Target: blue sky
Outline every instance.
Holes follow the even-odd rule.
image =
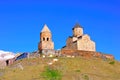
[[[5,50],[15,52],[31,52],[37,50],[38,44],[40,38],[39,37],[40,32],[43,27],[44,24],[46,23],[50,29],[53,35],[53,40],[55,44],[55,49],[59,49],[66,44],[66,40],[68,36],[72,35],[72,29],[76,22],[77,23],[78,23],[84,27],[84,33],[90,35],[92,40],[96,42],[96,47],[97,51],[114,55],[117,60],[120,60],[120,32],[120,1],[118,0],[70,0],[72,1],[64,0],[42,0],[44,1],[38,0],[0,0],[0,50]]]

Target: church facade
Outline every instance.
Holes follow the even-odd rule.
[[[81,26],[78,24],[77,24],[73,27],[72,31],[73,29],[73,36],[69,36],[66,42],[66,46],[63,47],[62,50],[77,50],[90,51],[96,51],[96,49],[95,42],[91,40],[89,35],[87,34],[83,34],[83,30],[82,26]]]

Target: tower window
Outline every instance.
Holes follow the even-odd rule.
[[[47,41],[49,41],[49,38],[47,38]]]
[[[43,36],[43,41],[45,41],[45,38]]]

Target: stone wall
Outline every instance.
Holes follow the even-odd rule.
[[[43,49],[45,50],[42,50],[41,54],[42,52],[42,54],[47,56],[51,55],[58,56],[62,53],[60,52],[62,51],[58,50],[47,49]]]
[[[40,47],[41,47],[41,51],[43,49],[54,49],[54,43],[51,41],[44,41],[40,43],[39,46]],[[40,48],[38,49],[40,50]]]
[[[50,32],[42,32],[42,33],[40,33],[40,39],[41,41],[47,41],[47,38],[49,38],[51,40],[52,35],[51,34]],[[43,38],[45,38],[43,39]],[[44,39],[45,39],[45,40]]]
[[[66,44],[68,45],[64,48],[62,49],[66,49],[64,50],[69,49],[73,49],[77,50],[77,42],[73,43]]]
[[[79,50],[90,51],[96,51],[96,49],[95,42],[92,41],[88,35],[84,35],[77,38],[78,37],[69,37],[66,42],[66,47],[62,48],[66,50],[67,49]]]
[[[92,51],[96,51],[95,46],[95,42],[91,41],[89,36],[88,35],[84,35],[83,37],[82,35],[82,39],[78,39],[77,44],[78,51],[79,50]]]
[[[85,58],[91,58],[95,57],[95,58],[108,59],[114,59],[114,56],[109,54],[104,54],[100,52],[89,51],[77,50],[61,50],[61,54],[64,55],[69,55],[77,57],[77,56],[81,56]]]
[[[15,62],[15,58],[11,58],[13,59],[4,60],[0,61],[0,69],[4,69],[4,67],[11,65]]]

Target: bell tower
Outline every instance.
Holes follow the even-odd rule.
[[[79,37],[83,35],[83,30],[82,26],[81,26],[77,23],[74,27],[73,29],[72,27],[73,33],[74,38],[75,37]]]
[[[54,49],[54,44],[52,40],[52,36],[51,32],[47,26],[46,24],[45,24],[41,32],[40,33],[40,41],[38,45],[38,49],[41,51],[42,50],[48,50],[46,49],[50,50]]]

